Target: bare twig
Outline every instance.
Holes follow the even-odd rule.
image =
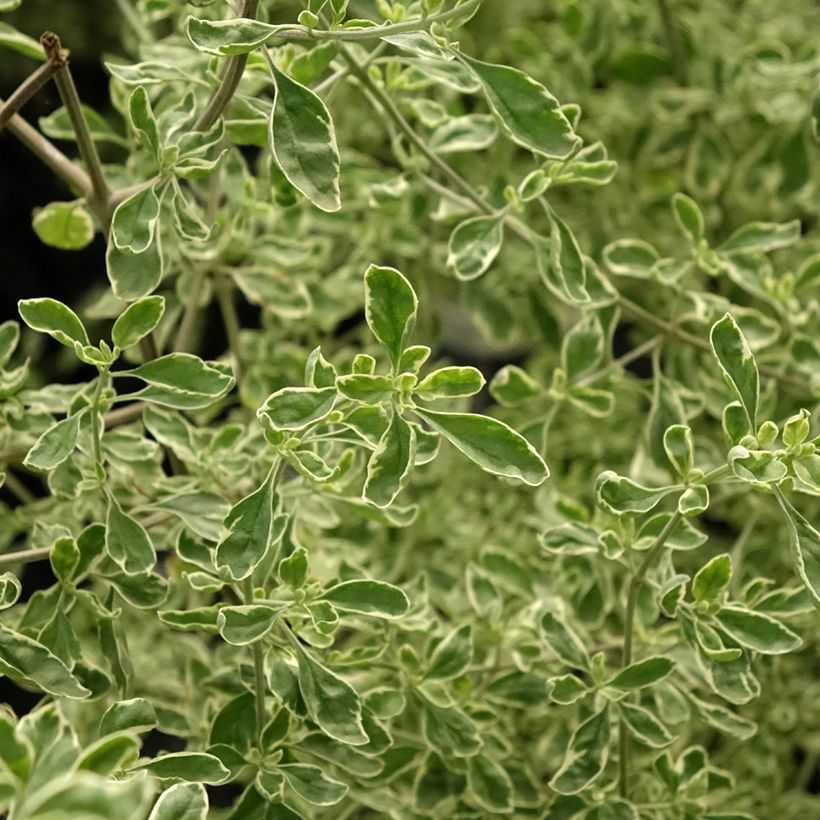
[[[60,67],[49,59],[35,70],[10,96],[0,110],[0,132],[4,129],[13,116],[19,112],[22,108],[40,89],[44,87]]]

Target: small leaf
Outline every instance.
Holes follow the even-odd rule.
[[[0,575],[0,610],[6,609],[14,605],[19,598],[22,591],[22,587],[16,575],[10,572],[6,572]]]
[[[549,784],[552,789],[560,794],[567,795],[580,793],[599,777],[606,765],[609,750],[610,728],[609,708],[606,704],[602,710],[589,718],[577,728],[571,739],[562,765]]]
[[[84,412],[80,412],[56,423],[44,431],[29,451],[24,460],[24,465],[31,469],[46,471],[52,470],[64,462],[75,450],[79,439],[80,429],[80,422]]]
[[[177,783],[162,793],[153,808],[148,820],[206,820],[209,806],[207,794],[204,787],[201,783]]]
[[[548,647],[568,666],[585,670],[590,670],[590,658],[581,640],[562,619],[552,613],[548,612],[543,615],[540,623],[541,627],[541,634]]]
[[[100,720],[100,736],[128,730],[134,733],[139,733],[148,731],[157,725],[157,716],[153,705],[147,700],[143,698],[135,698],[117,702],[108,707]]]
[[[590,302],[590,297],[586,287],[586,265],[579,246],[575,237],[567,224],[552,211],[549,215],[551,228],[550,235],[550,260],[552,272],[556,275],[566,296],[575,304],[585,304]]]
[[[394,383],[389,377],[362,373],[356,373],[339,377],[336,381],[336,386],[339,392],[347,398],[367,404],[374,405],[385,402],[390,401],[395,391]]]
[[[122,350],[132,347],[154,330],[165,312],[165,299],[160,296],[149,296],[132,303],[117,319],[112,329],[112,342]]]
[[[548,679],[548,683],[550,687],[550,699],[553,701],[562,705],[570,705],[586,695],[589,691],[586,685],[576,676],[572,674],[564,675]]]
[[[545,87],[517,69],[507,66],[490,64],[460,53],[459,58],[471,71],[480,83],[488,103],[502,130],[515,142],[525,148],[550,158],[565,158],[580,145],[580,139],[576,136],[559,103]]]
[[[729,254],[736,253],[768,252],[794,244],[800,239],[801,231],[801,225],[799,220],[793,220],[787,223],[771,223],[755,222],[747,224],[737,229],[719,249],[721,252]]]
[[[764,654],[776,655],[790,652],[800,647],[803,643],[801,638],[777,620],[765,614],[735,606],[725,606],[715,617],[721,628],[740,644]]]
[[[490,267],[500,251],[503,242],[505,213],[495,215],[471,217],[458,225],[450,236],[446,265],[454,270],[456,277],[462,281],[471,281],[483,275]]]
[[[415,388],[413,392],[414,396],[425,401],[431,401],[436,399],[466,397],[474,395],[484,387],[485,380],[480,371],[472,367],[444,367],[433,372],[423,379]]]
[[[257,416],[263,424],[274,430],[301,430],[325,418],[332,412],[338,396],[335,386],[320,388],[284,388],[272,394],[257,411]]]
[[[673,213],[678,224],[687,237],[693,247],[697,247],[704,237],[704,218],[696,202],[684,194],[676,193],[672,198]]]
[[[397,369],[406,342],[415,322],[418,303],[416,295],[409,281],[396,269],[371,265],[365,273],[365,309],[367,322],[372,332],[385,348],[392,364]]]
[[[757,429],[756,419],[759,394],[759,376],[754,357],[746,340],[732,316],[728,313],[712,327],[710,338],[713,351],[725,376],[736,392],[746,413],[747,418],[752,429]]]
[[[82,204],[77,202],[54,202],[35,212],[32,226],[37,235],[44,244],[63,250],[80,250],[88,246],[94,238],[94,225],[90,214]]]
[[[607,685],[619,689],[633,690],[648,687],[668,677],[675,667],[675,663],[667,658],[656,656],[642,660],[623,669],[607,682]]]
[[[271,606],[249,604],[251,605],[227,606],[220,609],[217,619],[217,625],[221,636],[227,643],[237,646],[244,646],[255,642],[268,633],[273,626],[280,609]]]
[[[368,462],[366,479],[363,491],[363,497],[378,507],[389,507],[406,483],[415,463],[416,445],[416,430],[395,410],[389,424]]]
[[[277,765],[276,772],[283,774],[289,786],[302,798],[313,805],[326,806],[334,805],[344,798],[349,788],[345,784],[327,777],[319,766],[291,763]]]
[[[319,599],[330,603],[337,609],[380,618],[393,619],[403,617],[409,608],[409,602],[404,592],[399,588],[384,582],[361,579],[357,579],[340,583],[325,590]]]
[[[513,799],[514,787],[509,775],[502,766],[484,755],[480,754],[470,758],[467,773],[468,786],[476,802],[492,816],[510,813],[513,808]]]
[[[654,247],[644,241],[635,239],[621,239],[608,244],[603,250],[603,257],[609,269],[616,274],[645,279],[650,277],[656,263],[660,260],[660,256]]]
[[[809,594],[816,603],[820,605],[820,532],[792,506],[779,489],[775,488],[775,495],[786,516],[789,533],[790,550],[796,573],[803,583]]]
[[[616,516],[620,516],[630,513],[646,513],[653,509],[663,498],[676,489],[675,487],[647,488],[627,478],[610,471],[602,472],[596,481],[595,493],[598,504]]]
[[[105,543],[106,551],[113,561],[120,566],[126,574],[137,574],[149,571],[156,562],[156,554],[149,535],[140,523],[123,511],[115,497],[107,492],[108,507],[106,520]]]
[[[137,769],[146,771],[155,777],[166,779],[174,778],[190,783],[203,783],[215,785],[222,783],[230,778],[230,772],[215,755],[198,752],[178,752],[160,755],[147,762],[140,765]]]
[[[18,301],[18,309],[21,317],[28,326],[37,331],[46,333],[57,341],[73,350],[76,342],[84,346],[89,344],[87,333],[82,323],[73,311],[61,302],[45,297]]]
[[[320,209],[330,212],[338,211],[341,206],[339,186],[340,161],[332,119],[323,101],[312,91],[289,77],[271,63],[275,92],[269,130],[270,147],[274,161],[290,183]]]
[[[538,486],[548,477],[549,471],[542,458],[526,439],[503,422],[487,416],[461,413],[446,413],[417,408],[415,412],[453,445],[487,472],[518,479],[531,486]]]
[[[448,680],[459,676],[465,673],[471,664],[473,655],[472,630],[471,625],[467,624],[450,632],[435,648],[430,658],[425,678],[433,680]]]
[[[668,458],[677,473],[682,477],[686,477],[692,469],[694,464],[694,448],[690,428],[686,425],[672,425],[666,429],[664,434],[663,445]]]
[[[730,554],[724,553],[713,558],[697,572],[692,582],[692,595],[696,601],[715,602],[728,587],[732,576],[732,563]]]
[[[490,383],[489,392],[498,403],[504,406],[516,406],[531,398],[544,394],[544,388],[539,384],[522,369],[514,365],[507,365],[497,372]]]
[[[481,748],[483,744],[476,724],[462,712],[455,708],[447,708],[436,705],[422,697],[423,722],[422,726],[425,739],[438,753],[445,757],[473,757]]]
[[[44,49],[37,40],[24,34],[14,27],[6,23],[0,23],[0,47],[8,48],[26,57],[42,62],[45,58]],[[0,11],[9,11],[18,7],[23,0],[0,0]]]
[[[188,37],[193,45],[200,51],[217,56],[229,56],[247,53],[254,50],[282,30],[294,30],[294,25],[271,25],[260,21],[244,18],[214,21],[201,19],[191,16],[187,20],[186,28]]]
[[[181,409],[193,409],[207,407],[226,395],[236,383],[229,366],[217,362],[207,362],[194,355],[176,352],[165,355],[141,365],[133,370],[117,372],[115,376],[136,376],[147,383],[148,387],[134,394],[134,398]]]
[[[304,548],[298,547],[289,556],[285,558],[279,563],[278,574],[283,583],[295,590],[303,587],[307,580],[309,568],[308,553]]]
[[[369,739],[362,726],[362,707],[358,694],[347,682],[312,658],[310,654],[300,644],[296,643],[299,688],[310,718],[330,737],[342,743],[356,746],[368,743]]]
[[[670,745],[675,740],[665,726],[648,710],[640,706],[621,701],[617,706],[621,716],[633,735],[643,744],[654,749],[660,749]]]
[[[164,271],[164,261],[161,242],[161,231],[154,232],[154,240],[143,253],[135,254],[118,249],[113,241],[109,241],[106,256],[107,274],[115,296],[124,301],[132,301],[152,293],[161,282]]]
[[[270,544],[273,519],[273,499],[272,477],[270,474],[258,489],[235,504],[224,520],[224,525],[230,532],[216,547],[216,563],[219,568],[225,567],[233,580],[242,580],[251,575],[253,571],[263,560]]]
[[[603,356],[605,342],[603,329],[597,315],[593,313],[586,313],[571,329],[564,337],[561,349],[561,362],[568,381],[574,381],[597,366]]]
[[[152,185],[139,190],[119,204],[114,213],[111,226],[111,240],[120,251],[132,254],[142,254],[153,244],[160,214],[161,196],[164,186]]]
[[[129,117],[140,143],[151,152],[155,159],[159,159],[160,151],[160,141],[158,125],[148,94],[143,86],[137,86],[129,97]],[[153,188],[152,184],[148,189]]]
[[[42,644],[1,624],[0,626],[0,664],[3,668],[3,674],[15,673],[44,692],[59,697],[83,699],[92,693],[79,682],[61,660]]]

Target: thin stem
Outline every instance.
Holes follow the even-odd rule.
[[[22,563],[25,564],[48,559],[52,550],[49,546],[44,548],[37,548],[10,553],[0,555],[0,569]]]
[[[91,404],[91,417],[92,449],[95,466],[95,470],[100,483],[104,482],[105,478],[105,472],[103,464],[102,451],[102,436],[104,428],[100,425],[100,407],[102,392],[106,383],[108,374],[108,368],[103,368],[99,372]]]
[[[87,174],[75,164],[50,141],[18,114],[14,114],[7,124],[8,131],[16,137],[20,142],[48,167],[77,195],[86,196],[91,188],[91,181]],[[0,97],[0,107],[5,105],[4,100]]]
[[[681,513],[676,510],[648,550],[630,582],[625,617],[622,658],[621,663],[623,669],[632,664],[633,637],[635,613],[639,596],[642,589],[646,574],[661,552],[666,541],[682,518]],[[622,797],[626,797],[628,793],[630,758],[630,748],[627,728],[622,718],[619,723],[619,791]]]
[[[266,685],[264,673],[264,662],[263,647],[261,641],[257,640],[252,645],[255,681],[255,708],[257,731],[257,736],[261,741],[261,736],[265,726],[266,709],[265,704]],[[248,577],[243,583],[243,595],[245,604],[250,606],[254,601],[254,594],[252,578]]]
[[[238,87],[244,72],[248,58],[248,54],[240,54],[229,57],[220,85],[213,93],[205,109],[199,117],[194,126],[195,131],[206,131],[218,120],[232,99]],[[259,0],[244,0],[240,14],[241,18],[255,19],[258,10]]]
[[[36,69],[10,96],[0,110],[0,131],[2,131],[14,115],[46,84],[59,69],[59,65],[49,60]]]
[[[240,337],[240,325],[234,299],[234,290],[231,282],[226,275],[217,275],[215,282],[215,288],[233,362],[234,374],[238,382],[241,378],[241,366],[239,353]]]
[[[36,502],[37,498],[11,471],[7,471],[5,477],[5,482],[4,486],[13,494],[14,494],[21,503],[28,504]]]
[[[40,39],[50,61],[58,65],[54,79],[59,95],[71,122],[80,154],[89,176],[91,184],[89,204],[93,203],[106,231],[110,226],[110,190],[105,179],[101,161],[83,113],[78,93],[68,63],[68,51],[63,49],[58,36],[51,32],[46,32]]]
[[[615,370],[626,366],[650,352],[664,341],[664,335],[657,335],[638,346],[632,350],[613,360],[606,366],[595,372],[574,382],[578,386],[587,386],[592,384],[609,375]]]
[[[207,271],[204,267],[195,272],[192,286],[173,347],[175,352],[188,352],[192,342],[193,328],[196,317],[199,311],[201,297],[207,275]]]

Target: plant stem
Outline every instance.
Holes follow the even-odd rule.
[[[255,708],[257,732],[257,738],[261,740],[261,736],[265,726],[266,709],[265,705],[266,685],[264,673],[264,662],[263,647],[261,641],[257,640],[252,645],[255,681]],[[254,594],[252,578],[248,576],[243,583],[243,596],[245,604],[250,606],[254,601]]]
[[[195,131],[206,131],[218,120],[230,102],[240,83],[248,58],[248,54],[239,54],[229,58],[220,84],[211,97],[206,107],[197,120],[194,126]],[[241,18],[255,19],[258,10],[259,0],[244,0],[240,14]]]
[[[625,616],[623,646],[621,665],[624,669],[632,663],[634,622],[637,603],[647,572],[660,554],[667,539],[682,518],[681,513],[676,510],[646,553],[642,561],[630,582]],[[622,797],[626,797],[628,793],[630,758],[629,739],[625,722],[621,719],[619,723],[619,791]]]
[[[24,504],[36,503],[37,499],[31,492],[11,471],[7,471],[5,477],[5,487],[16,496],[19,501]]]
[[[202,267],[195,271],[192,286],[173,346],[174,352],[188,352],[191,345],[194,322],[200,307],[200,301],[208,271]]]
[[[236,308],[232,283],[226,275],[217,274],[214,284],[232,358],[232,364],[237,381],[241,380],[241,366],[239,353],[240,333],[240,325]]]
[[[615,369],[624,367],[650,352],[664,341],[663,335],[657,335],[619,357],[612,360],[609,364],[597,371],[572,383],[578,386],[588,386],[607,376]]]
[[[45,137],[18,114],[13,114],[7,125],[8,131],[12,134],[60,178],[69,188],[74,193],[81,196],[86,196],[91,188],[91,181],[87,174]],[[5,106],[4,100],[0,97],[0,106]]]
[[[60,97],[69,117],[77,141],[79,152],[88,173],[91,184],[88,200],[100,218],[106,233],[110,226],[110,190],[105,179],[100,158],[83,113],[78,93],[68,63],[68,51],[62,48],[59,37],[51,32],[46,32],[40,39],[50,61],[55,63],[58,69],[54,75],[54,80]]]
[[[95,470],[99,481],[102,483],[105,478],[105,472],[103,464],[101,443],[104,429],[100,423],[100,413],[99,411],[102,393],[108,376],[108,367],[100,369],[91,403],[91,417],[92,449],[95,466]]]
[[[40,89],[44,87],[60,67],[59,65],[50,60],[43,64],[28,77],[10,96],[0,110],[0,131],[2,131],[11,119]]]
[[[10,553],[0,554],[0,569],[22,563],[25,564],[47,559],[50,555],[51,550],[50,546],[45,548],[37,548]]]

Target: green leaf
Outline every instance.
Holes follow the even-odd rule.
[[[6,572],[0,575],[0,610],[6,609],[14,605],[19,598],[22,591],[22,587],[19,580],[13,573]]]
[[[468,114],[463,116],[449,117],[431,132],[428,144],[430,149],[438,154],[444,154],[481,151],[491,146],[498,136],[498,130],[493,117],[481,114]]]
[[[568,381],[572,382],[596,367],[603,357],[605,344],[603,328],[598,317],[595,313],[587,313],[578,321],[564,337],[561,349],[561,362]]]
[[[56,423],[44,431],[29,451],[24,460],[24,465],[31,469],[46,471],[52,470],[64,462],[75,450],[79,439],[80,429],[80,423],[84,412],[80,412]]]
[[[550,158],[565,158],[579,146],[580,142],[563,112],[557,99],[542,85],[515,68],[483,62],[460,52],[457,57],[469,68],[480,84],[491,110],[503,131],[516,143],[534,152]]]
[[[481,391],[485,384],[485,380],[480,371],[473,367],[444,367],[433,372],[423,379],[415,388],[413,392],[414,397],[427,401],[445,398],[455,398],[472,396]]]
[[[697,572],[692,582],[692,595],[696,601],[715,602],[728,587],[732,576],[732,563],[730,554],[724,553],[713,558]]]
[[[112,340],[115,345],[123,350],[130,348],[136,344],[155,329],[164,313],[165,307],[165,299],[160,296],[149,296],[132,303],[117,319],[112,329]]]
[[[206,362],[195,355],[177,352],[165,355],[145,363],[129,371],[124,371],[114,374],[118,376],[134,376],[146,382],[150,386],[133,395],[137,398],[168,406],[189,409],[208,406],[227,394],[236,382],[228,367],[216,362]]]
[[[230,778],[230,772],[215,755],[198,752],[178,752],[160,755],[147,762],[140,765],[137,769],[146,771],[153,776],[164,779],[174,778],[190,783],[203,783],[215,785],[222,783]]]
[[[147,700],[143,698],[134,698],[113,703],[104,713],[100,722],[100,736],[127,730],[136,733],[146,732],[153,728],[157,725],[157,716],[153,705]]]
[[[48,334],[57,341],[73,350],[76,342],[85,345],[89,344],[87,333],[81,321],[73,311],[61,302],[47,297],[18,301],[18,309],[21,317],[26,324],[34,330]]]
[[[80,250],[88,246],[94,238],[94,225],[90,214],[81,202],[54,202],[36,211],[33,219],[32,226],[36,234],[44,244],[63,250]]]
[[[221,636],[227,643],[237,646],[247,645],[255,642],[268,633],[274,624],[279,612],[278,608],[267,605],[251,605],[227,606],[220,609],[217,619],[217,625]]]
[[[236,503],[225,518],[224,525],[229,531],[228,535],[220,541],[216,548],[216,562],[218,567],[225,568],[233,580],[242,580],[250,576],[255,568],[262,562],[270,545],[273,519],[273,503],[274,499],[272,476],[268,475],[260,487],[251,494]]]
[[[206,820],[209,806],[208,797],[204,787],[201,783],[178,783],[162,793],[153,808],[148,820]]]
[[[125,573],[133,575],[149,571],[156,562],[156,554],[149,535],[140,523],[123,511],[115,497],[107,492],[108,507],[106,521],[105,543],[106,551],[113,561],[120,566]]]
[[[549,470],[540,455],[520,434],[499,420],[485,416],[461,413],[446,413],[417,408],[415,412],[453,445],[487,472],[518,479],[531,486],[539,486],[549,475]]]
[[[195,534],[210,541],[219,541],[222,534],[223,520],[230,510],[229,504],[220,496],[210,492],[202,491],[193,491],[166,497],[152,503],[149,508],[153,510],[169,512],[178,517]],[[213,570],[209,555],[209,564],[206,569]]]
[[[654,749],[664,748],[674,742],[674,738],[663,724],[648,710],[640,706],[622,701],[617,704],[620,715],[633,735],[641,743]]]
[[[447,708],[436,705],[423,697],[421,701],[423,717],[422,727],[425,739],[442,757],[474,757],[482,747],[483,743],[476,724],[462,712],[454,708]]]
[[[571,738],[563,763],[558,772],[554,775],[549,784],[552,789],[560,794],[567,795],[576,794],[582,791],[598,778],[605,768],[609,752],[610,724],[608,703],[603,709],[589,718],[578,727]]]
[[[135,254],[118,249],[113,241],[109,242],[106,254],[107,273],[114,294],[119,300],[132,301],[152,293],[161,282],[164,270],[164,260],[161,244],[161,231],[155,231],[154,240],[143,253]]]
[[[325,418],[332,412],[338,396],[335,386],[320,388],[284,388],[270,395],[257,411],[257,416],[262,424],[273,430],[301,430]]]
[[[415,322],[418,303],[416,295],[409,281],[396,269],[371,265],[365,273],[365,308],[367,323],[373,333],[386,350],[394,369],[398,367],[405,344]]]
[[[157,121],[153,111],[150,99],[144,87],[138,86],[131,94],[129,100],[129,118],[140,142],[158,160],[161,146]],[[148,189],[154,188],[151,184]]]
[[[307,551],[303,547],[298,547],[289,556],[285,558],[279,563],[278,574],[283,583],[295,590],[303,587],[307,580],[309,568],[308,555]]]
[[[733,317],[728,313],[712,327],[710,338],[713,352],[728,383],[732,385],[740,400],[752,429],[757,429],[756,419],[759,395],[759,376],[754,357],[746,340]]]
[[[498,371],[490,382],[489,391],[493,398],[500,404],[504,406],[516,406],[531,398],[544,394],[544,388],[523,370],[515,365],[507,365]]]
[[[623,669],[607,682],[607,685],[619,689],[631,690],[644,688],[659,682],[669,676],[675,667],[675,663],[667,658],[656,656],[642,660]]]
[[[777,620],[765,614],[735,606],[724,606],[715,617],[723,630],[739,643],[763,654],[775,655],[788,653],[800,647],[803,643],[801,638]]]
[[[109,776],[131,764],[139,757],[139,740],[133,734],[122,732],[103,737],[84,749],[82,754],[75,764],[76,770],[89,771],[105,777]]]
[[[338,211],[341,206],[339,186],[340,161],[332,119],[322,100],[309,89],[293,80],[271,63],[270,67],[274,82],[275,93],[269,129],[270,146],[273,160],[291,184],[319,208],[328,212]]]
[[[436,646],[430,658],[425,678],[433,680],[446,680],[458,677],[467,671],[472,661],[473,653],[472,630],[471,625],[467,624],[452,631],[440,642]]]
[[[317,661],[298,643],[294,643],[297,655],[299,688],[310,718],[330,737],[342,743],[356,746],[369,743],[369,738],[364,729],[362,722],[362,707],[358,694],[347,682]]]
[[[542,637],[547,645],[563,662],[569,666],[585,670],[590,670],[590,658],[583,644],[580,639],[563,620],[553,613],[547,612],[542,617],[540,624]]]
[[[513,808],[513,784],[508,774],[502,766],[484,755],[480,754],[470,758],[467,770],[467,783],[475,801],[492,816],[510,813]]]
[[[792,245],[800,239],[801,231],[801,225],[799,220],[793,220],[787,223],[771,223],[755,222],[747,224],[737,229],[719,249],[721,252],[729,254],[738,253],[767,252]]]
[[[59,697],[83,699],[92,693],[79,682],[61,660],[42,644],[5,626],[0,624],[0,673],[28,682],[44,692]]]
[[[114,212],[111,227],[111,240],[120,251],[132,254],[143,254],[154,242],[160,213],[161,193],[166,188],[159,184],[142,188],[119,204]]]
[[[561,285],[563,291],[570,301],[576,304],[585,304],[590,302],[590,297],[586,287],[586,265],[579,246],[575,237],[567,224],[554,213],[550,211],[550,259],[551,269]]]
[[[672,199],[673,213],[678,224],[693,246],[697,247],[704,237],[704,218],[696,202],[684,194],[676,193]]]
[[[572,674],[568,674],[547,679],[550,687],[550,699],[553,701],[562,705],[570,705],[586,695],[589,691],[588,687],[576,676]]]
[[[596,481],[595,492],[597,503],[604,509],[617,516],[633,513],[646,513],[653,509],[665,496],[675,491],[675,487],[648,488],[638,484],[627,478],[610,471],[605,471],[599,475]]]
[[[363,579],[342,582],[326,589],[318,599],[331,603],[336,609],[387,619],[394,619],[403,617],[409,609],[409,600],[402,590],[388,583]]]
[[[347,398],[367,404],[375,405],[381,403],[390,401],[394,395],[395,387],[393,380],[386,376],[358,373],[339,377],[336,381],[336,386],[339,392]]]
[[[344,798],[348,790],[346,785],[330,778],[317,766],[292,763],[290,764],[279,764],[275,771],[285,776],[286,783],[302,798],[313,805],[326,806],[334,805]]]
[[[410,473],[415,463],[416,451],[416,430],[394,409],[390,422],[368,462],[366,479],[363,491],[363,497],[378,507],[384,508],[390,506],[407,482]]]
[[[0,22],[0,47],[8,48],[26,57],[43,62],[46,56],[43,47],[37,40],[24,34],[11,25]],[[0,11],[7,11],[19,6],[19,2],[3,0]]]
[[[294,30],[294,25],[272,25],[255,20],[243,18],[215,21],[201,19],[189,16],[186,23],[187,35],[193,45],[200,51],[217,56],[229,56],[247,53],[254,50],[282,30]]]
[[[667,457],[677,473],[682,477],[686,477],[694,466],[694,448],[690,428],[686,425],[672,425],[665,430],[663,444]]]
[[[469,218],[458,225],[450,236],[446,264],[454,270],[456,277],[462,281],[471,281],[483,275],[490,267],[500,251],[503,242],[505,213],[486,216],[477,216]]]
[[[649,278],[656,263],[660,260],[660,256],[654,247],[644,241],[636,239],[621,239],[608,244],[603,250],[603,257],[609,270],[616,274],[644,279]]]

